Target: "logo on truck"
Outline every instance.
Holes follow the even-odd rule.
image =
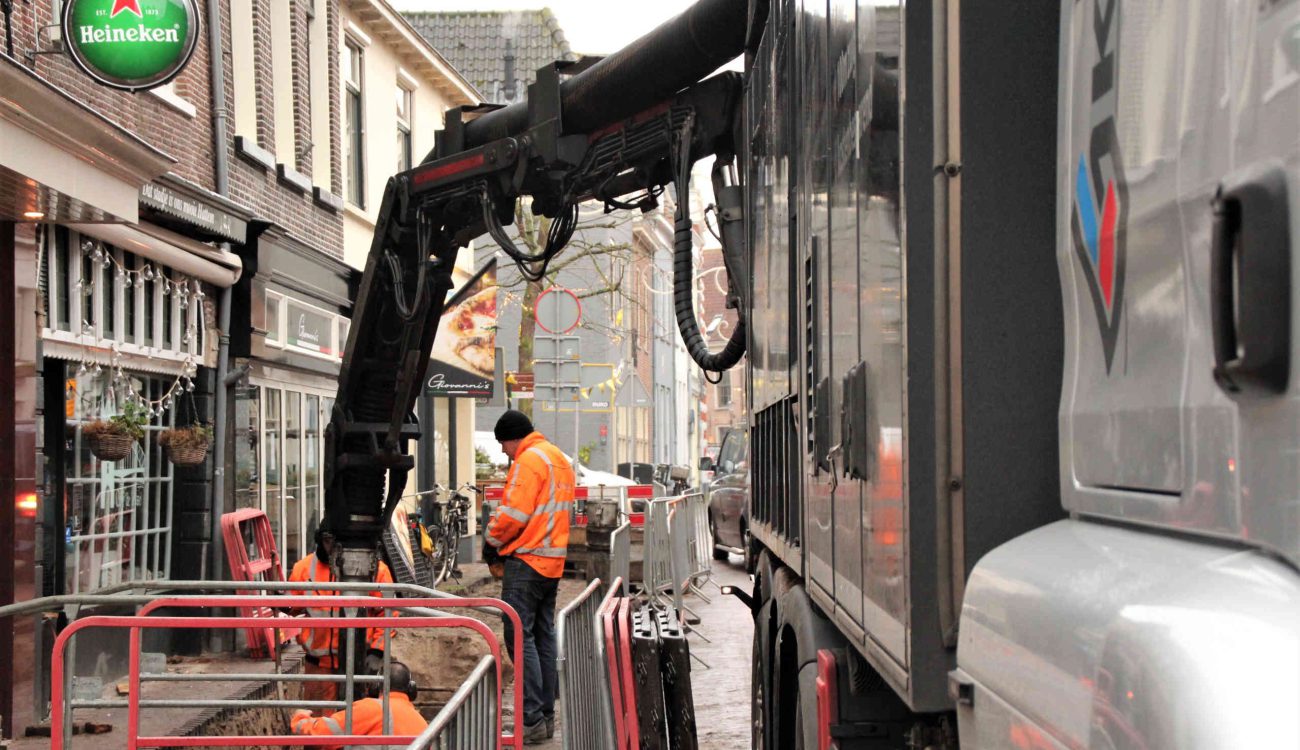
[[[1092,17],[1091,42],[1095,43],[1096,55],[1090,78],[1092,84],[1089,122],[1092,126],[1086,152],[1081,150],[1076,161],[1072,224],[1074,247],[1087,279],[1103,345],[1106,370],[1109,375],[1114,356],[1122,312],[1126,262],[1126,234],[1128,194],[1116,123],[1118,72],[1118,15],[1120,0],[1097,0]]]

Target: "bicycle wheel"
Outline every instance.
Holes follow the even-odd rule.
[[[440,527],[426,529],[433,542],[433,553],[430,558],[430,569],[433,583],[435,587],[447,578],[451,568],[451,562],[454,558],[454,551],[450,550],[447,531]]]

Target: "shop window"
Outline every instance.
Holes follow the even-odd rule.
[[[118,286],[123,298],[124,316],[124,341],[132,343],[137,342],[137,322],[136,317],[137,303],[135,290],[124,274]],[[124,268],[131,269],[135,268],[136,262],[136,257],[133,253],[124,252],[120,258]]]
[[[260,418],[260,389],[257,385],[237,389],[235,395],[235,426],[234,430],[235,476],[233,487],[236,508],[262,508],[262,475],[260,470],[259,451],[261,441]]]
[[[283,297],[268,292],[266,298],[266,340],[270,343],[279,343],[283,342],[282,331],[281,310]]]
[[[349,328],[349,320],[334,312],[318,308],[280,294],[267,292],[267,342],[272,345],[337,361],[342,355],[342,350]]]
[[[237,507],[258,507],[266,512],[287,573],[294,563],[314,549],[314,535],[323,515],[323,423],[333,401],[319,393],[306,393],[286,388],[251,386],[237,393],[235,462],[236,466],[235,499]]]
[[[172,466],[155,442],[157,432],[172,426],[173,411],[169,409],[146,424],[146,438],[136,443],[130,455],[120,461],[102,462],[95,458],[82,434],[84,426],[95,420],[118,414],[118,402],[106,379],[88,374],[71,377],[68,382],[69,428],[65,467],[65,592],[84,593],[127,582],[169,578],[171,563],[174,488]],[[171,382],[131,373],[132,387],[147,398],[160,399]]]
[[[287,390],[284,394],[284,452],[285,480],[283,489],[285,540],[283,550],[288,560],[300,560],[302,549],[301,533],[303,528],[302,515],[302,448],[303,442],[301,432],[301,394]]]

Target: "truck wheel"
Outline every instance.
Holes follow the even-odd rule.
[[[765,711],[771,683],[770,645],[769,641],[771,602],[767,600],[759,609],[755,616],[754,631],[751,654],[751,747],[755,750],[765,750],[768,746],[767,733],[771,730],[765,716]],[[755,595],[759,593],[756,586]]]

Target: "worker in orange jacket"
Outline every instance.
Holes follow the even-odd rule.
[[[296,638],[305,651],[304,673],[309,674],[336,674],[346,654],[345,645],[340,639],[339,628],[303,628]],[[334,536],[328,532],[319,529],[316,533],[316,551],[294,565],[289,578],[289,582],[331,582],[335,581],[330,565],[330,557],[335,545]],[[337,700],[339,685],[336,681],[304,682],[303,700]],[[383,628],[370,628],[367,632],[366,643],[357,643],[356,648],[367,648],[377,656],[381,656],[383,649]],[[313,617],[341,616],[342,612],[336,608],[324,606],[306,609],[306,615]],[[376,576],[376,583],[391,583],[393,579],[386,564],[380,560]],[[290,592],[297,596],[336,596],[339,591],[312,590]],[[372,592],[371,596],[380,596],[380,592]]]
[[[385,733],[383,727],[382,683],[371,683],[367,696],[353,703],[351,734],[362,736],[419,736],[427,727],[427,723],[412,703],[416,690],[408,668],[400,662],[393,661],[390,665],[389,707],[391,719],[390,731]],[[324,736],[346,734],[346,711],[339,711],[326,716],[313,717],[310,711],[304,709],[294,712],[291,721],[293,734]]]
[[[505,559],[501,598],[518,613],[522,625],[524,692],[524,738],[526,745],[542,741],[554,735],[554,704],[558,682],[554,623],[557,588],[563,571],[569,535],[569,516],[574,500],[575,474],[572,466],[559,449],[534,430],[529,418],[520,411],[508,410],[500,417],[493,433],[512,463],[501,504],[495,511],[485,533],[485,544]],[[513,645],[513,623],[505,619],[506,645]]]

